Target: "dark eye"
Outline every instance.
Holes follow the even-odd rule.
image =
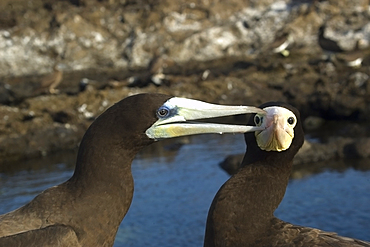
[[[164,118],[168,116],[170,111],[169,110],[167,107],[163,106],[159,108],[157,112],[157,116],[160,118]]]
[[[293,125],[295,123],[295,119],[293,117],[289,117],[287,120],[288,124]]]
[[[254,120],[255,124],[258,126],[260,126],[261,125],[263,121],[263,117],[258,115],[255,115]]]

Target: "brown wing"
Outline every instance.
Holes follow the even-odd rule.
[[[296,247],[301,246],[312,246],[345,247],[351,246],[356,247],[370,247],[370,243],[363,241],[346,237],[340,236],[333,232],[326,232],[318,229],[306,227],[298,226],[282,221],[278,219],[274,219],[273,222],[274,227],[270,230],[273,231],[268,235],[273,237],[269,240],[272,246],[294,246]]]
[[[49,247],[55,246],[60,247],[80,247],[76,234],[73,229],[67,226],[63,225],[54,225],[39,229],[23,232],[21,233],[0,238],[0,246],[6,246],[29,247],[34,247],[38,246]]]

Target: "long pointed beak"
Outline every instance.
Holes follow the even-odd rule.
[[[230,116],[240,114],[255,113],[266,114],[266,112],[262,109],[250,106],[229,106],[212,104],[196,100],[175,97],[167,101],[160,109],[165,109],[169,112],[168,116],[160,118],[145,132],[147,136],[152,139],[159,139],[175,137],[189,135],[211,133],[216,133],[220,134],[227,133],[242,133],[261,130],[265,127],[224,124],[208,123],[190,123],[187,121],[194,120],[205,119],[226,116]]]

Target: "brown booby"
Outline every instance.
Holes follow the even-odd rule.
[[[331,61],[335,63],[338,62],[343,63],[347,66],[356,68],[360,67],[365,57],[367,57],[369,53],[369,49],[361,49],[360,46],[365,42],[361,39],[357,40],[355,47],[351,50],[345,50],[341,48],[337,42],[329,38],[325,37],[325,30],[326,26],[322,25],[319,29],[318,34],[318,41],[319,45],[323,51],[327,54],[327,61]]]
[[[253,126],[229,125],[205,123],[187,123],[192,120],[256,112],[264,113],[260,108],[244,106],[225,106],[206,103],[200,101],[157,94],[140,94],[125,98],[108,109],[93,122],[84,135],[79,148],[74,174],[70,179],[59,185],[49,188],[38,195],[32,201],[16,210],[0,216],[0,246],[112,246],[119,226],[130,206],[132,200],[134,187],[131,171],[131,163],[137,153],[144,147],[160,139],[186,135],[206,133],[221,133],[253,131],[262,128]]]
[[[320,27],[318,31],[318,41],[319,45],[323,51],[330,53],[340,53],[345,51],[339,46],[339,45],[337,42],[331,39],[326,37],[325,34],[326,25],[325,24],[321,26]]]
[[[292,168],[292,160],[304,142],[304,134],[298,110],[288,104],[276,102],[270,102],[260,106],[268,114],[255,114],[248,123],[254,123],[258,126],[264,127],[264,130],[245,134],[247,149],[240,170],[228,180],[218,191],[209,210],[206,227],[204,247],[237,247],[241,246],[245,247],[276,246],[287,247],[310,246],[370,246],[370,243],[345,237],[341,237],[334,233],[306,227],[294,225],[276,218],[274,212],[282,200],[284,196]]]
[[[361,67],[363,60],[369,56],[370,51],[367,47],[367,49],[362,49],[360,48],[360,44],[364,42],[361,39],[357,41],[355,46],[353,50],[342,52],[344,53],[336,53],[335,57],[337,61],[343,63],[347,66],[350,67],[357,68]]]

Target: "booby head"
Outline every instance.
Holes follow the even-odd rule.
[[[173,97],[168,99],[161,105],[157,108],[155,114],[157,119],[145,132],[148,138],[156,140],[175,137],[189,135],[209,133],[216,133],[220,134],[227,133],[242,133],[260,130],[265,127],[256,126],[234,125],[199,122],[197,123],[189,121],[241,114],[252,113],[257,113],[261,115],[265,114],[265,111],[259,108],[250,106],[229,106],[212,104],[196,100],[177,97]]]
[[[288,161],[293,159],[295,155],[304,143],[304,133],[299,111],[295,107],[283,102],[267,102],[258,107],[265,110],[266,114],[252,114],[247,124],[250,125],[256,124],[255,125],[262,128],[262,130],[258,130],[253,133],[245,133],[245,139],[247,147],[247,152],[244,158],[243,165],[250,164],[259,161],[269,159],[272,163]]]
[[[294,137],[294,128],[297,122],[297,117],[293,112],[286,108],[278,106],[271,106],[263,108],[267,114],[256,114],[254,117],[254,121],[256,125],[265,128],[262,130],[255,132],[256,140],[258,145],[262,150],[269,151],[283,151],[289,148],[291,144]]]
[[[196,100],[176,97],[161,94],[145,93],[130,96],[118,102],[108,109],[97,118],[89,128],[82,142],[99,143],[95,148],[105,147],[111,149],[115,146],[132,150],[136,152],[142,148],[158,140],[189,135],[211,133],[244,133],[250,131],[260,130],[264,127],[253,126],[207,123],[204,121],[197,123],[191,121],[195,120],[227,116],[239,114],[254,113],[264,114],[264,110],[256,107],[248,106],[228,106],[212,104]],[[85,158],[90,157],[86,154]]]

